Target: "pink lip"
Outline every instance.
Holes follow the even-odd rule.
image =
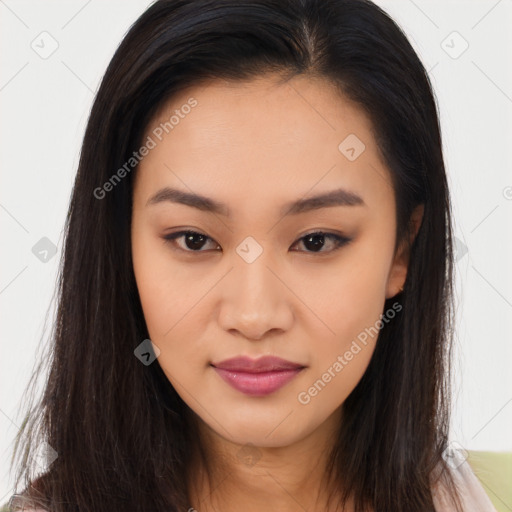
[[[282,387],[296,376],[305,366],[271,356],[265,356],[255,360],[245,357],[238,357],[211,364],[217,372],[226,382],[239,391],[252,396],[263,396],[276,391]]]

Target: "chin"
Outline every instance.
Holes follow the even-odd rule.
[[[265,418],[260,415],[256,415],[252,417],[248,417],[244,420],[238,416],[230,418],[226,414],[226,429],[224,429],[216,423],[209,420],[208,426],[218,435],[228,441],[238,445],[244,446],[248,445],[263,448],[275,448],[287,446],[298,442],[314,430],[317,425],[300,422],[295,411],[288,415],[282,413],[277,421],[274,415]]]

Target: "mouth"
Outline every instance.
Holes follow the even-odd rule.
[[[211,364],[220,377],[238,391],[251,396],[264,396],[272,393],[283,387],[301,372],[306,367],[300,364],[291,362],[277,357],[266,356],[255,360],[245,357],[238,357]]]

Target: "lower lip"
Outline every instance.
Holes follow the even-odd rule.
[[[252,373],[226,370],[214,367],[217,372],[226,382],[239,391],[245,394],[255,396],[265,396],[278,390],[294,378],[302,369],[273,371],[258,373]]]

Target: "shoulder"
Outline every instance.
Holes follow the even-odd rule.
[[[474,473],[469,463],[465,460],[460,464],[455,467],[451,467],[450,471],[453,477],[454,482],[459,492],[461,504],[464,512],[496,512],[495,508],[485,491],[482,485]],[[451,512],[455,510],[453,502],[450,497],[447,486],[441,480],[433,487],[433,496],[436,512]]]
[[[34,508],[19,506],[15,506],[15,508],[7,510],[14,510],[17,512],[48,512],[47,510],[40,508]]]
[[[40,508],[15,508],[14,510],[17,512],[49,512],[45,510]]]
[[[28,505],[24,496],[15,494],[11,496],[11,497],[7,506],[7,510],[11,511],[20,512],[48,512],[47,510],[40,508]]]

